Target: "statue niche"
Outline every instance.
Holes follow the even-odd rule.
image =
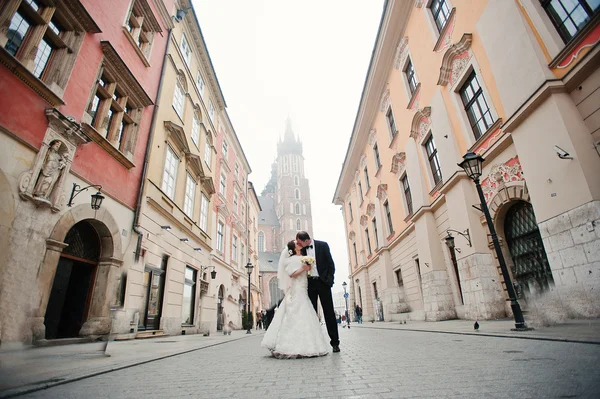
[[[42,202],[52,206],[51,199],[53,191],[67,163],[68,158],[68,154],[66,149],[59,140],[51,142],[41,169],[38,176],[33,192],[33,198],[37,203]]]

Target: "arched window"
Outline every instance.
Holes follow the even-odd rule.
[[[300,215],[300,204],[298,203],[296,203],[295,210],[296,215]]]
[[[299,200],[301,199],[300,196],[300,191],[299,189],[295,189],[295,199]]]
[[[300,219],[297,219],[296,222],[296,230],[299,231],[301,230],[301,223]]]
[[[297,186],[299,186],[299,178],[298,176],[294,176],[294,184]]]
[[[261,252],[265,252],[265,236],[263,232],[261,230],[258,234],[258,251]]]

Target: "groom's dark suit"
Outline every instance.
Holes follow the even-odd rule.
[[[335,347],[339,346],[339,337],[331,290],[334,282],[335,265],[330,252],[330,249],[327,243],[323,241],[313,240],[312,244],[314,248],[317,269],[319,277],[308,278],[308,295],[316,311],[317,311],[317,299],[320,300],[329,337],[331,346]],[[308,249],[302,248],[302,255],[306,255]]]

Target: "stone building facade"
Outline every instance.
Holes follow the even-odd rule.
[[[365,320],[397,319],[440,320],[453,318],[488,319],[510,315],[506,291],[474,184],[457,165],[468,151],[484,157],[481,183],[521,305],[526,308],[528,300],[552,289],[567,298],[574,292],[592,293],[600,285],[600,181],[596,172],[600,169],[600,62],[598,2],[586,1],[491,0],[474,2],[464,0],[396,1],[386,1],[354,128],[333,201],[342,206],[350,255],[351,301],[362,306]],[[447,246],[449,232],[455,239],[455,247]]]
[[[159,82],[167,35],[172,26],[170,11],[174,6],[173,0],[42,1],[6,0],[0,3],[0,149],[0,215],[0,339],[3,346],[21,342],[29,343],[46,339],[106,335],[111,329],[111,307],[122,307],[126,269],[134,262],[135,235],[133,225],[144,158]]]

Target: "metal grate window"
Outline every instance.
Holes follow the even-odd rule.
[[[99,258],[100,254],[100,241],[97,231],[86,221],[75,224],[68,232],[64,241],[68,246],[64,248],[63,253],[71,255],[80,258],[96,262]]]

